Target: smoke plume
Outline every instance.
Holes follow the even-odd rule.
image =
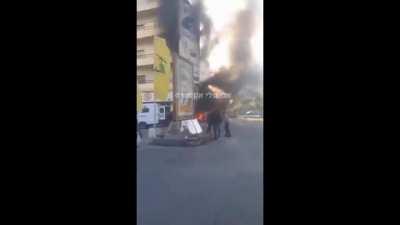
[[[179,42],[178,23],[179,1],[183,0],[160,0],[160,6],[158,9],[158,16],[160,24],[164,31],[163,36],[167,41],[168,46],[172,51],[177,52],[178,50]],[[212,31],[212,21],[205,12],[205,8],[202,0],[193,1],[191,14],[197,31],[198,29],[198,34],[197,34],[199,41],[202,39],[203,46],[200,50],[200,58],[204,60],[207,58],[210,47],[210,38]]]
[[[194,13],[194,18],[196,18],[200,31],[200,35],[199,35],[202,40],[202,42],[203,46],[201,46],[200,53],[200,60],[205,60],[208,56],[210,47],[211,47],[210,43],[210,39],[212,31],[212,22],[210,18],[205,12],[205,8],[204,4],[202,0],[199,0],[194,3],[193,7]]]
[[[211,77],[200,84],[200,92],[204,95],[208,95],[213,92],[208,88],[208,85],[212,85],[221,89],[225,92],[234,96],[246,85],[257,83],[258,77],[260,77],[259,70],[255,67],[251,49],[251,37],[253,36],[255,29],[255,19],[257,6],[256,6],[254,1],[248,0],[246,8],[237,13],[232,30],[233,28],[233,34],[232,41],[230,44],[230,62],[231,64],[230,68],[222,68]],[[202,98],[197,102],[196,109],[198,111],[208,111],[217,108],[223,108],[227,106],[227,100],[220,100],[213,98]]]
[[[178,49],[178,40],[179,36],[178,31],[178,1],[180,0],[160,0],[160,6],[157,13],[159,23],[163,31],[162,37],[166,39],[168,47],[173,51],[176,52]]]
[[[238,93],[244,85],[246,85],[260,75],[256,71],[254,65],[254,60],[252,56],[250,39],[253,35],[255,28],[255,19],[257,8],[253,0],[247,0],[247,6],[241,11],[236,14],[232,28],[232,40],[230,44],[230,50],[229,55],[231,64],[230,68],[223,68],[217,72],[211,77],[200,84],[199,91],[203,96],[212,93],[208,86],[209,84],[219,88],[225,92],[234,95]],[[218,45],[219,41],[219,35],[214,32],[213,27],[213,22],[207,14],[202,0],[193,1],[193,9],[192,13],[195,25],[199,30],[199,41],[202,40],[202,45],[200,51],[200,60],[207,61],[210,53],[214,46]],[[166,40],[169,47],[172,51],[177,52],[179,44],[178,23],[178,0],[160,0],[161,4],[158,13],[159,20],[164,32],[163,36]],[[222,104],[220,99],[210,98],[205,97],[197,100],[196,111],[207,111],[219,104],[225,105],[226,101]]]

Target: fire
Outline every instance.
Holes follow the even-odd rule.
[[[196,114],[195,118],[200,122],[205,122],[206,120],[206,114],[204,112],[200,112]]]
[[[220,89],[212,85],[208,85],[208,87],[213,93],[216,98],[220,98],[225,95],[225,92],[224,92]]]

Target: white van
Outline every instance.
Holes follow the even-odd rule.
[[[137,113],[137,119],[139,127],[143,129],[143,128],[147,128],[154,125],[158,126],[166,124],[168,124],[168,115],[171,111],[171,107],[169,103],[149,102],[145,103],[143,103],[142,111],[139,113]]]

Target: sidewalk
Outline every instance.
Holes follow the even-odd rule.
[[[169,134],[164,136],[159,134],[156,138],[149,138],[149,129],[142,129],[141,131],[142,135],[142,139],[136,144],[138,149],[146,145],[153,145],[171,147],[169,146],[182,147],[193,147],[203,145],[215,140],[211,136],[211,135],[206,133],[207,125],[203,123],[199,125],[201,125],[203,131],[201,134],[193,135],[186,133],[173,134],[169,133]],[[165,127],[163,132],[160,133],[165,133]]]
[[[201,134],[193,135],[187,132],[174,134],[170,133],[169,134],[164,136],[160,135],[155,138],[148,138],[148,135],[142,135],[147,137],[147,144],[151,145],[166,146],[190,147],[192,147],[202,145],[207,143],[211,140],[208,134],[205,133],[206,129],[203,124],[201,124],[203,131]],[[167,129],[166,127],[161,133],[166,133]],[[148,130],[145,131],[147,132],[141,132],[147,134]]]
[[[254,118],[250,117],[238,116],[237,118],[238,120],[249,121],[264,121],[264,118],[262,117],[259,118],[253,117]]]
[[[207,143],[211,140],[207,134],[201,133],[203,134],[195,135],[182,135],[184,134],[176,135],[169,135],[165,137],[161,138],[156,138],[152,140],[149,144],[153,145],[170,146],[175,146],[186,147],[193,146],[191,147],[202,145]]]

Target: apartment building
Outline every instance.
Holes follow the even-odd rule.
[[[157,15],[157,10],[160,6],[160,0],[138,0],[137,3],[137,79],[142,95],[143,102],[148,102],[155,101],[154,96],[154,85],[153,85],[155,73],[153,69],[154,61],[154,37],[157,35],[161,35],[163,31],[159,23]],[[194,65],[194,72],[193,76],[195,84],[202,80],[206,79],[210,76],[209,65],[204,62],[200,62],[196,65]],[[170,84],[170,92],[167,101],[173,101],[173,82],[171,79]]]
[[[155,74],[153,69],[154,61],[154,35],[160,35],[162,31],[159,25],[157,15],[157,10],[160,5],[159,0],[138,0],[137,3],[137,72],[137,81],[140,89],[142,93],[142,98],[144,102],[148,102],[155,101],[154,96],[154,87],[153,83]],[[172,101],[172,79],[170,82],[170,93],[168,97],[167,101]]]

